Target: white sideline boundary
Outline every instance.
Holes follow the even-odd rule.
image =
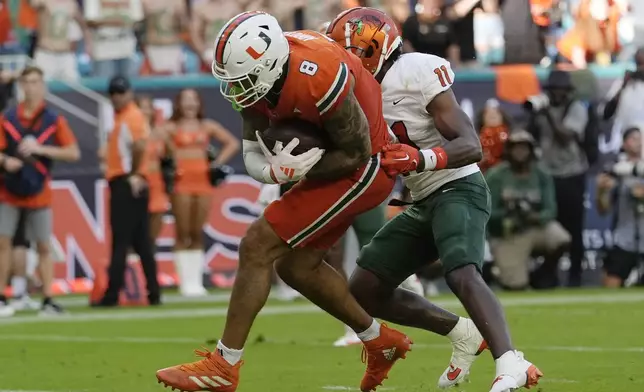
[[[79,391],[71,391],[59,390],[55,391],[51,390],[14,390],[0,389],[0,392],[81,392]]]
[[[8,325],[58,323],[74,323],[99,321],[150,320],[180,318],[200,318],[225,316],[228,309],[221,307],[215,308],[171,309],[109,309],[90,312],[47,317],[37,317],[33,315],[20,315],[10,318],[0,319],[0,330]],[[522,307],[552,305],[594,304],[627,303],[644,302],[644,292],[635,292],[624,294],[602,294],[596,295],[592,294],[582,295],[549,295],[524,297],[500,298],[503,307]],[[271,305],[264,308],[259,315],[287,315],[313,313],[322,312],[317,306],[310,304],[302,304],[300,305]],[[431,301],[436,305],[449,308],[460,307],[460,303],[455,299],[440,299]]]
[[[338,391],[359,391],[360,389],[356,387],[342,386],[338,386],[329,385],[321,387],[323,390]],[[392,391],[397,389],[394,387],[385,387],[379,386],[381,387],[377,387],[378,391]]]

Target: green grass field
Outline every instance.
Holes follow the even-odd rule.
[[[194,359],[192,350],[204,346],[212,348],[223,326],[226,303],[210,301],[171,303],[155,309],[133,309],[93,310],[81,307],[70,307],[70,315],[64,318],[44,319],[32,314],[21,314],[11,319],[0,320],[0,392],[93,391],[144,392],[164,391],[155,378],[156,369]],[[538,390],[552,392],[593,392],[644,391],[644,291],[562,291],[550,293],[502,295],[516,345],[546,374]],[[287,304],[270,301],[264,314],[258,318],[246,350],[240,392],[289,392],[339,390],[356,390],[363,373],[359,347],[337,348],[329,346],[343,331],[338,323],[306,302]],[[448,364],[451,350],[445,339],[423,331],[407,330],[416,343],[413,352],[393,369],[381,391],[435,391],[437,378]],[[494,376],[494,366],[491,356],[486,351],[474,365],[470,382],[458,390],[486,392]],[[450,295],[435,299],[439,303],[461,314],[463,310]]]

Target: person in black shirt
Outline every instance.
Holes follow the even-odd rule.
[[[410,16],[404,23],[402,27],[402,35],[407,51],[412,51],[436,55],[448,59],[454,65],[459,64],[459,55],[458,38],[453,27],[452,23],[445,13],[444,0],[423,0],[416,8],[416,13]]]
[[[4,111],[4,110],[13,97],[14,93],[14,82],[17,78],[17,73],[9,70],[4,70],[0,64],[0,112]]]

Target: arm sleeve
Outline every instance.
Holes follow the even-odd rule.
[[[272,184],[276,183],[271,176],[271,169],[270,164],[262,152],[258,142],[244,139],[242,143],[243,158],[246,169],[248,173],[253,179],[266,184]]]
[[[55,136],[56,142],[60,147],[64,147],[78,143],[68,123],[64,117],[59,116],[57,122],[57,128]]]
[[[132,138],[132,142],[135,143],[148,138],[150,133],[150,129],[149,125],[145,119],[142,115],[140,115],[127,120],[127,125],[130,130]]]
[[[542,209],[540,212],[540,218],[542,225],[555,219],[557,215],[557,209],[555,192],[554,187],[554,182],[551,176],[540,170],[539,174],[541,177],[540,183],[543,201]]]

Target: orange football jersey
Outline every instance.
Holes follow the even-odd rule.
[[[349,93],[352,76],[355,80],[353,92],[369,122],[371,135],[372,153],[378,153],[388,140],[388,129],[382,111],[382,96],[379,84],[368,71],[364,69],[360,60],[323,34],[306,30],[285,33],[290,47],[287,75],[276,106],[271,108],[265,99],[252,106],[268,116],[271,121],[297,117],[321,126],[324,119],[336,110]]]

